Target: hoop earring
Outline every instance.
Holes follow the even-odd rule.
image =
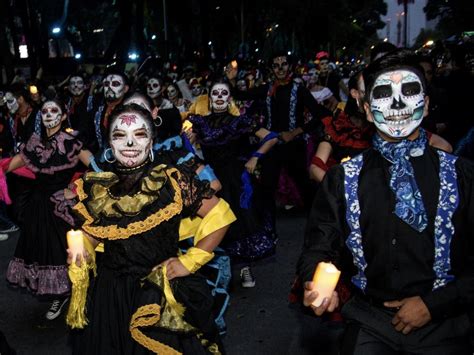
[[[153,149],[150,149],[149,154],[149,158],[150,162],[153,162],[154,160],[154,154]]]
[[[156,127],[160,127],[162,125],[163,121],[161,117],[161,116],[158,115],[154,121],[155,128]],[[156,120],[159,119],[159,124],[156,123]]]
[[[116,160],[115,156],[114,156],[111,148],[107,148],[106,150],[105,148],[103,155],[103,159],[107,162],[113,164]],[[109,160],[108,155],[109,157],[109,152],[111,157],[112,155],[113,160]]]

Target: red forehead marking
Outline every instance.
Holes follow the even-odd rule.
[[[131,123],[136,123],[136,121],[137,117],[134,115],[123,115],[119,118],[121,119],[121,124],[127,124],[125,125],[130,126],[133,124]]]

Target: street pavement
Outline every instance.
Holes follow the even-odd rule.
[[[328,355],[336,353],[341,331],[339,324],[323,322],[319,319],[305,314],[297,307],[288,305],[288,293],[294,277],[296,263],[301,249],[305,220],[300,216],[285,214],[279,217],[278,227],[279,239],[276,255],[251,265],[257,282],[255,287],[246,289],[240,285],[239,270],[238,266],[234,267],[231,289],[231,300],[226,315],[227,333],[223,338],[227,353],[231,355],[272,354],[295,354],[299,355],[314,354]],[[11,346],[17,351],[18,355],[55,355],[70,354],[69,335],[65,322],[65,312],[54,321],[48,321],[43,317],[49,306],[48,300],[35,298],[21,289],[14,289],[8,286],[4,275],[18,239],[18,234],[11,234],[8,240],[0,243],[0,271],[4,277],[0,285],[0,329],[5,335]]]

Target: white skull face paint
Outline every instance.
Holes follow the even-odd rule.
[[[191,87],[191,92],[194,98],[195,97],[200,96],[202,93],[203,88],[202,88],[201,84],[197,83],[194,83]]]
[[[126,91],[125,88],[125,83],[123,78],[119,75],[108,75],[103,81],[103,85],[105,98],[109,101],[114,101],[119,99],[123,97]]]
[[[289,70],[289,64],[287,58],[288,57],[283,56],[281,57],[277,57],[273,59],[272,67],[273,71],[274,74],[277,79],[282,80],[286,78],[288,74]]]
[[[48,101],[43,104],[41,111],[41,115],[43,124],[46,128],[51,129],[56,127],[61,124],[62,112],[61,108],[53,101]]]
[[[241,80],[237,81],[236,85],[239,91],[247,91],[247,82],[243,79],[239,79]]]
[[[146,161],[152,145],[152,132],[150,127],[146,120],[138,113],[134,112],[124,112],[114,119],[110,128],[110,144],[113,153],[119,163],[124,166],[129,167],[134,167],[138,166]]]
[[[313,68],[308,71],[308,82],[311,84],[316,84],[319,78],[319,71],[315,68]]]
[[[425,103],[424,96],[423,85],[418,75],[410,70],[398,70],[383,73],[377,77],[370,93],[370,110],[374,119],[374,123],[379,130],[391,137],[398,139],[408,137],[421,124],[423,116]]]
[[[228,108],[230,97],[230,92],[229,87],[225,84],[218,83],[214,85],[211,89],[211,97],[212,107],[214,112],[225,112]]]
[[[5,95],[5,99],[7,107],[11,115],[15,114],[18,111],[19,107],[19,106],[18,102],[16,98],[12,93],[8,92]]]
[[[149,97],[153,99],[159,96],[161,92],[161,85],[159,80],[155,78],[150,78],[147,83],[147,93]]]
[[[74,76],[70,78],[68,88],[70,93],[74,96],[81,96],[85,89],[84,81],[82,77],[76,76]]]
[[[171,100],[175,99],[178,95],[178,92],[176,88],[172,85],[171,85],[167,87],[167,95],[170,100]]]

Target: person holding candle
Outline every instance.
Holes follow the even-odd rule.
[[[342,272],[343,278],[350,278],[354,289],[353,296],[341,310],[347,324],[341,354],[471,354],[467,311],[474,300],[474,245],[470,239],[474,225],[474,165],[470,162],[429,146],[425,131],[418,126],[427,112],[429,99],[425,94],[426,84],[416,56],[408,50],[396,50],[373,62],[364,71],[358,88],[365,99],[363,105],[369,121],[374,123],[376,130],[372,148],[329,170],[317,194],[308,223],[303,251],[298,264],[298,271],[305,283],[304,304],[311,307],[317,316],[333,311],[339,302],[337,292],[327,297],[319,307],[312,304],[318,298],[317,285],[311,282],[315,267],[320,261],[333,262]]]
[[[131,104],[115,108],[110,117],[107,163],[98,163],[102,172],[89,172],[76,182],[76,192],[80,201],[74,208],[83,221],[82,230],[85,236],[85,247],[90,243],[93,247],[100,241],[104,243],[104,251],[87,299],[86,317],[70,317],[71,311],[77,310],[80,301],[71,304],[68,323],[74,327],[86,327],[74,335],[74,354],[147,354],[151,352],[163,354],[202,354],[222,351],[212,312],[212,296],[205,280],[197,271],[213,257],[213,251],[223,238],[228,226],[235,218],[227,203],[216,197],[208,182],[200,180],[194,172],[164,162],[152,150],[155,128],[150,113],[139,105]],[[194,236],[194,245],[184,254],[180,254],[178,245],[180,223],[185,217],[202,217]],[[91,259],[85,252],[77,259],[76,244],[69,252],[69,263]],[[76,264],[70,265],[72,271]]]
[[[37,132],[33,133],[27,143],[20,146],[20,153],[13,157],[6,168],[8,172],[25,166],[36,174],[36,179],[31,180],[32,188],[25,202],[23,214],[25,218],[13,258],[9,264],[6,277],[11,284],[27,289],[35,295],[52,297],[53,301],[46,315],[47,320],[52,320],[58,317],[70,291],[70,285],[67,274],[66,256],[66,231],[75,223],[71,211],[72,204],[65,196],[64,192],[81,162],[88,165],[90,152],[83,149],[82,143],[77,137],[77,132],[61,128],[67,117],[65,106],[59,100],[48,100],[43,105],[36,121]]]

